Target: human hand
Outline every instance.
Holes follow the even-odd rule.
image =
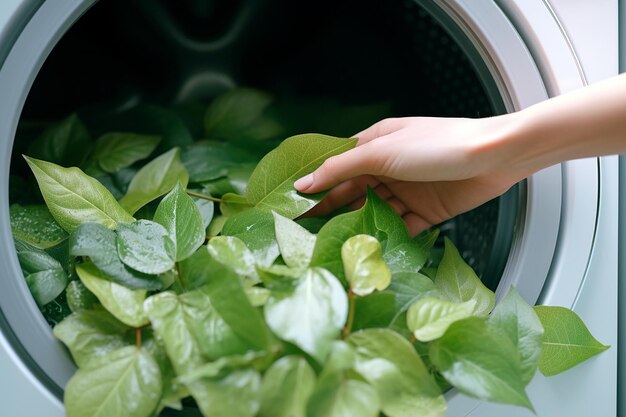
[[[300,192],[313,193],[334,187],[320,204],[312,210],[312,214],[321,215],[346,205],[356,209],[364,203],[366,188],[370,187],[402,216],[410,233],[414,235],[431,226],[474,208],[499,195],[530,173],[506,164],[512,150],[507,148],[507,154],[497,145],[512,135],[514,123],[512,114],[484,119],[427,118],[423,117],[386,119],[356,135],[359,140],[356,148],[329,159],[313,173],[297,181],[294,185]]]

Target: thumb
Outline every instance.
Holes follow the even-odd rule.
[[[294,187],[300,192],[313,193],[326,190],[346,180],[360,175],[371,174],[377,174],[374,163],[376,158],[372,148],[373,142],[370,142],[352,149],[343,153],[329,158],[317,169],[313,172],[301,178],[294,183]]]

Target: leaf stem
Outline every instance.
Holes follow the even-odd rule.
[[[142,345],[142,341],[141,328],[135,328],[135,332],[137,349],[140,350]]]
[[[346,338],[351,332],[355,316],[356,300],[357,295],[353,293],[352,290],[349,290],[348,295],[349,305],[349,309],[347,321],[346,325],[343,330],[343,337]]]
[[[223,203],[223,199],[218,198],[209,196],[191,191],[189,190],[185,190],[188,195],[198,198],[207,200],[221,203],[222,201]]]

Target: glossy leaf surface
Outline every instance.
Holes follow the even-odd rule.
[[[286,356],[275,362],[266,372],[263,378],[260,417],[306,417],[306,409],[307,403],[314,389],[316,381],[316,376],[314,371],[304,358],[295,356]]]
[[[471,300],[461,303],[457,303],[430,297],[418,299],[408,310],[407,317],[407,326],[413,333],[417,340],[424,342],[429,342],[441,337],[452,323],[472,316],[476,304],[476,300]]]
[[[350,237],[342,246],[341,256],[343,261],[344,271],[352,292],[360,296],[368,295],[376,290],[381,291],[388,287],[391,280],[391,271],[385,262],[382,257],[382,248],[380,243],[376,238],[363,234]]]
[[[120,224],[118,230],[116,242],[118,254],[123,263],[132,268],[140,272],[147,274],[159,274],[167,271],[174,267],[176,252],[175,246],[167,230],[158,223],[146,220],[140,220],[129,224]]]
[[[55,220],[45,205],[34,205],[22,206],[18,204],[13,204],[9,208],[11,229],[14,237],[43,250],[56,245],[68,236]]]
[[[310,262],[315,244],[316,236],[311,233],[295,222],[274,212],[274,220],[276,239],[283,259],[288,266],[295,268],[306,268]]]
[[[115,173],[122,169],[127,167],[140,160],[146,158],[155,150],[161,139],[159,136],[145,135],[130,133],[113,132],[103,135],[96,141],[94,150],[91,156],[91,160],[99,166],[99,168],[108,173]]]

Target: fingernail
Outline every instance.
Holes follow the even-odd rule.
[[[299,191],[304,191],[310,187],[313,183],[314,179],[314,175],[311,173],[299,179],[294,183],[294,187]]]

